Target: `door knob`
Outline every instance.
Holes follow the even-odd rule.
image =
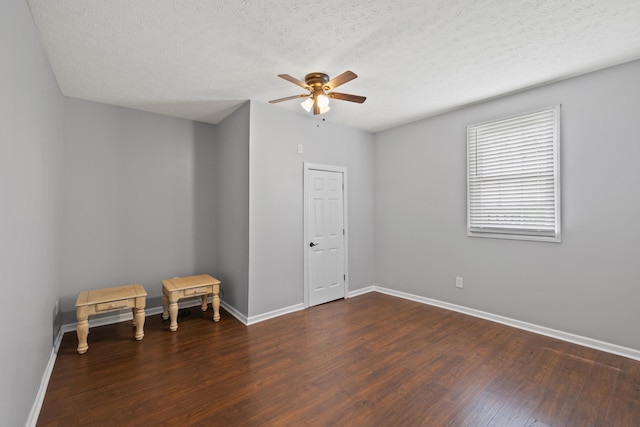
[[[319,243],[316,243],[312,242],[308,245],[311,247],[313,247],[319,245]]]

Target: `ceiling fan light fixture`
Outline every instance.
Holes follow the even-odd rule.
[[[324,107],[328,107],[329,105],[329,99],[326,95],[322,94],[317,96],[317,103],[319,108],[321,109]]]
[[[329,98],[324,95],[318,95],[315,99],[310,97],[301,103],[302,108],[304,108],[307,112],[311,112],[314,106],[316,102],[319,110],[319,114],[323,114],[331,110],[329,103]]]
[[[302,108],[304,108],[307,112],[311,112],[311,110],[313,107],[314,102],[312,98],[307,98],[306,100],[301,103]]]

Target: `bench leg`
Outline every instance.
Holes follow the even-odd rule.
[[[135,315],[134,317],[136,329],[135,340],[142,340],[144,336],[144,332],[145,314],[144,308],[135,308]]]
[[[207,294],[201,296],[201,302],[202,300],[201,308],[203,312],[206,312],[208,308],[207,299]]]
[[[167,295],[166,295],[163,290],[162,298],[163,310],[162,316],[163,320],[167,320],[169,317],[169,309],[168,311],[169,304]]]
[[[219,308],[220,307],[219,290],[217,287],[214,287],[212,299],[213,312],[213,321],[217,323],[220,319]]]
[[[88,349],[88,345],[87,341],[89,329],[88,317],[81,318],[83,319],[78,318],[77,329],[78,345],[77,350],[79,354],[84,354]]]
[[[170,326],[170,330],[175,332],[178,328],[178,324],[177,320],[178,314],[178,305],[176,297],[172,292],[169,296],[169,304]]]

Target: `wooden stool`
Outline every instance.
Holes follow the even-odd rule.
[[[134,324],[136,328],[135,340],[142,340],[144,336],[144,330],[146,297],[147,293],[141,284],[132,284],[123,286],[86,291],[79,292],[76,304],[77,318],[78,354],[84,354],[88,348],[87,339],[89,330],[88,317],[95,314],[130,308],[132,309],[134,316]]]
[[[196,275],[162,281],[163,286],[162,290],[163,310],[162,318],[165,320],[170,317],[170,331],[176,331],[178,327],[177,319],[178,315],[178,300],[188,297],[200,296],[202,301],[201,308],[204,313],[207,309],[207,295],[212,293],[213,319],[214,322],[218,322],[220,318],[219,311],[220,302],[219,297],[219,289],[220,281],[208,275]]]

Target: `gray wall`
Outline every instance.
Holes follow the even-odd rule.
[[[26,1],[11,0],[0,2],[0,78],[3,85],[0,100],[0,255],[3,294],[7,299],[3,302],[2,317],[5,321],[0,357],[0,424],[8,426],[20,426],[26,423],[53,347],[53,313],[60,289],[60,280],[58,243],[60,226],[60,193],[62,166],[62,97],[40,44]]]
[[[638,259],[640,239],[640,191],[637,186],[640,181],[640,140],[637,129],[640,109],[639,61],[527,91],[393,129],[375,135],[376,229],[376,283],[380,286],[460,305],[640,350],[640,337],[638,333],[640,290]],[[466,206],[465,125],[471,124],[561,103],[561,173],[563,242],[559,244],[466,237]],[[455,276],[463,276],[465,289],[455,289]]]
[[[133,283],[143,283],[149,298],[161,297],[161,279],[216,271],[215,226],[215,168],[216,162],[215,127],[211,125],[118,107],[70,98],[64,98],[64,187],[62,293],[63,310],[73,311],[77,293],[82,290]]]
[[[215,275],[220,279],[225,302],[247,317],[248,311],[249,235],[249,139],[250,105],[248,102],[216,126],[217,135],[218,159],[216,164],[217,206],[217,248],[217,268]]]
[[[353,290],[373,285],[374,236],[373,136],[369,133],[331,124],[329,114],[325,123],[310,115],[293,113],[273,106],[251,101],[250,181],[250,237],[249,314],[253,316],[303,303],[303,290],[303,162],[309,162],[348,167],[349,289]],[[298,154],[297,147],[301,142],[304,146],[304,154]]]

